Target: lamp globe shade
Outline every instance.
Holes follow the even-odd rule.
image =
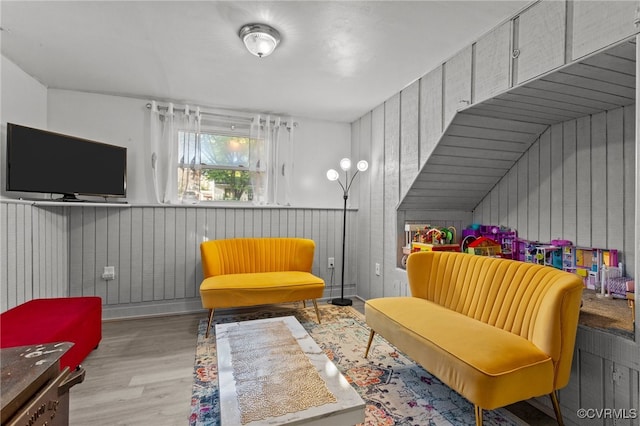
[[[357,167],[358,171],[363,172],[367,170],[368,168],[368,162],[365,160],[361,160],[357,163]]]
[[[333,181],[334,181],[338,180],[339,176],[339,174],[335,169],[332,169],[328,170],[326,175],[328,180]]]
[[[344,159],[340,160],[340,166],[343,171],[347,171],[350,170],[351,166],[351,160],[348,158],[342,158]]]

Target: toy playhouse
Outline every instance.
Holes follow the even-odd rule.
[[[460,251],[460,246],[457,241],[456,228],[452,226],[446,227],[435,227],[428,224],[415,224],[405,223],[405,242],[403,249],[402,266],[406,268],[406,259],[410,253],[420,251]]]

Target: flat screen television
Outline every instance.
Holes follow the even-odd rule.
[[[80,195],[120,198],[126,197],[127,155],[126,148],[38,129],[28,127],[12,123],[7,123],[6,190],[11,191],[62,194],[62,201],[81,201],[75,196]]]

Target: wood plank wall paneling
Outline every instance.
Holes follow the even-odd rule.
[[[359,142],[357,146],[359,153],[356,158],[366,159],[369,163],[369,169],[365,172],[359,175],[359,181],[357,187],[359,197],[358,206],[359,206],[356,225],[358,230],[357,233],[357,239],[355,243],[357,259],[366,259],[369,261],[357,261],[353,263],[357,270],[357,289],[356,294],[366,299],[370,298],[372,283],[372,278],[375,272],[372,252],[371,229],[372,218],[373,212],[371,208],[373,193],[372,187],[373,183],[372,175],[374,166],[372,159],[372,113],[370,112],[356,122],[359,128]]]
[[[563,181],[562,185],[563,191],[563,215],[562,234],[565,239],[575,242],[577,238],[577,172],[578,164],[576,158],[577,153],[576,150],[577,143],[576,136],[576,120],[563,123],[563,160],[562,164],[563,170]]]
[[[591,204],[593,199],[591,189],[591,135],[590,126],[591,120],[589,115],[576,120],[577,132],[577,142],[576,146],[577,152],[576,159],[579,166],[577,169],[576,190],[577,204],[577,229],[576,244],[580,246],[588,247],[591,242],[591,233],[592,225]]]
[[[559,399],[566,425],[585,425],[585,420],[577,417],[578,408],[619,410],[615,422],[611,422],[614,414],[608,417],[601,415],[589,422],[589,424],[607,425],[611,424],[640,426],[640,416],[632,414],[631,409],[638,410],[640,366],[640,347],[632,341],[602,331],[581,326],[578,328],[570,381],[567,386],[559,391]],[[553,413],[548,397],[534,400],[535,404],[547,408],[547,412]]]
[[[561,123],[550,127],[476,208],[474,214],[474,222],[508,226],[516,228],[522,238],[544,242],[554,239],[567,239],[581,246],[617,249],[622,251],[628,274],[633,274],[634,245],[635,179],[635,126],[634,122],[635,106],[629,106]]]
[[[636,230],[636,224],[633,216],[628,216],[629,212],[636,212],[636,216],[640,217],[636,207],[640,202],[636,197],[628,195],[631,194],[637,194],[638,179],[640,179],[640,170],[638,170],[635,159],[640,157],[640,153],[636,152],[636,135],[638,132],[636,129],[636,108],[630,107],[624,109],[624,133],[623,163],[624,175],[624,199],[623,208],[625,213],[623,235],[631,236],[635,234]],[[636,241],[632,238],[625,238],[623,242],[623,251],[631,253],[635,252]],[[636,254],[636,266],[638,263],[638,256],[640,256],[640,250]],[[638,272],[640,268],[636,268],[629,269],[629,271],[634,270]]]
[[[517,190],[518,194],[528,193],[528,167],[529,153],[528,151],[523,154],[517,168]],[[516,229],[522,229],[526,232],[528,232],[528,218],[529,214],[527,197],[518,196],[517,205],[517,224]]]
[[[400,178],[399,173],[400,151],[400,94],[396,94],[385,102],[384,125],[384,220],[383,232],[384,244],[383,268],[387,271],[392,271],[397,267],[401,259],[401,254],[398,249],[398,240],[399,236],[395,225],[397,221],[397,212],[396,207],[399,202]],[[393,290],[386,285],[383,289],[383,296],[396,295],[388,293]]]
[[[606,111],[592,116],[591,130],[592,134],[591,139],[591,178],[592,186],[591,188],[592,200],[591,206],[592,218],[591,246],[598,247],[606,247],[607,240],[606,235],[606,214],[607,210],[606,201],[606,185],[607,167],[611,166],[607,164],[606,151]]]
[[[11,307],[15,306],[15,302],[9,302],[9,279],[14,277],[9,272],[10,264],[12,268],[15,263],[10,261],[9,247],[15,247],[15,243],[10,243],[9,232],[8,205],[5,203],[0,203],[0,285],[0,289],[2,292],[0,294],[0,313]]]
[[[569,239],[584,247],[611,243],[614,234],[625,234],[617,243],[623,247],[629,274],[633,273],[635,223],[635,127],[636,115],[634,106],[620,108],[610,103],[615,98],[586,98],[576,103],[574,89],[559,86],[571,74],[586,77],[606,69],[616,83],[632,88],[636,83],[634,57],[628,57],[628,46],[613,50],[604,59],[599,55],[588,58],[584,64],[563,69],[562,73],[546,74],[574,57],[593,52],[634,33],[638,29],[621,29],[618,20],[633,18],[637,1],[622,6],[615,2],[559,2],[541,1],[523,11],[520,16],[498,28],[420,79],[419,110],[420,169],[430,158],[451,156],[451,148],[474,136],[473,144],[479,139],[477,131],[440,142],[444,126],[459,107],[451,101],[470,84],[473,103],[485,100],[480,106],[484,121],[487,116],[542,125],[537,140],[504,175],[468,217],[459,212],[461,223],[489,223],[515,227],[525,239],[548,241],[554,238]],[[395,262],[404,220],[435,221],[438,213],[408,207],[397,212],[398,179],[402,174],[397,162],[398,149],[403,162],[407,114],[414,114],[403,101],[399,113],[394,96],[372,113],[372,163],[384,171],[383,177],[372,172],[370,240],[372,244],[371,257],[358,260],[368,265],[383,256],[385,269],[381,281],[372,276],[371,290],[358,293],[366,298],[397,295],[403,291],[397,286],[401,276]],[[580,326],[570,384],[559,395],[567,424],[582,424],[576,415],[577,408],[628,408],[638,402],[640,359],[637,342]],[[422,173],[412,185],[427,196],[434,185],[447,185],[441,175],[451,176],[452,166],[442,163],[429,174]],[[544,80],[503,93],[507,85],[532,79],[544,73]],[[500,137],[493,134],[490,148],[508,151]],[[466,50],[471,52],[471,75],[464,74]],[[509,45],[521,49],[519,58],[511,60]],[[462,81],[452,81],[454,72],[459,72]],[[605,93],[620,89],[606,84]],[[621,372],[620,378],[612,379],[613,370]],[[640,419],[621,424],[640,425]],[[581,89],[582,79],[575,79],[577,89]],[[451,131],[466,130],[454,126]],[[543,95],[552,99],[540,101]],[[628,98],[628,90],[621,93]]]
[[[34,206],[30,204],[0,201],[0,246],[3,253],[0,275],[0,307],[3,311],[33,298],[98,295],[106,306],[116,308],[142,303],[150,304],[198,299],[198,286],[202,279],[200,262],[199,243],[207,239],[241,236],[302,236],[316,241],[313,272],[327,282],[326,296],[339,295],[342,260],[342,210],[304,209],[275,209],[187,207],[138,207],[120,208],[84,206],[68,207]],[[359,270],[356,261],[359,229],[355,210],[348,210],[345,271],[345,295],[353,295]],[[115,266],[116,279],[108,281],[101,279],[104,266]],[[327,267],[327,257],[336,257],[336,270],[330,271]]]
[[[401,128],[400,133],[401,137],[400,146],[400,198],[404,197],[417,176],[419,169],[419,138],[420,90],[420,82],[416,81],[401,91]]]
[[[380,263],[383,268],[380,276],[371,275],[371,287],[369,298],[382,297],[384,294],[384,277],[386,269],[384,242],[385,243],[384,233],[385,223],[389,223],[385,220],[385,132],[385,105],[383,104],[372,111],[371,136],[371,167],[370,172],[371,186],[371,218],[369,231],[371,244],[371,263]],[[369,263],[369,259],[363,259],[359,258],[361,262]]]
[[[551,239],[559,239],[563,234],[563,174],[564,170],[563,163],[563,129],[562,124],[551,125],[551,172],[550,170],[551,196],[550,204],[551,208],[551,224],[550,229],[551,235]]]
[[[528,150],[528,178],[527,176],[528,187],[527,191],[528,195],[528,210],[531,212],[538,208],[540,200],[539,192],[540,180],[540,152],[539,145],[537,143]],[[533,214],[528,214],[528,220],[527,225],[528,235],[535,235],[537,241],[539,234],[539,219],[537,215]],[[496,224],[501,222],[492,222]]]
[[[96,207],[69,207],[70,232],[69,291],[71,295],[99,295],[107,307],[124,306],[141,302],[154,303],[195,299],[199,297],[199,285],[202,280],[199,244],[207,239],[271,236],[299,237],[312,238],[316,243],[313,273],[325,279],[327,286],[325,294],[335,296],[339,293],[342,244],[342,210],[304,209],[215,208],[207,207],[133,207],[126,208]],[[352,252],[355,257],[357,241],[356,210],[347,210],[347,258],[345,264],[345,295],[354,295],[358,269],[357,262],[350,260]],[[104,266],[115,266],[116,278],[107,282],[101,278]],[[326,267],[329,256],[336,258],[336,270],[331,289],[331,271]]]
[[[624,165],[623,160],[624,144],[624,125],[623,121],[624,109],[615,109],[607,113],[606,140],[606,155],[607,159],[606,176],[606,194],[602,194],[606,201],[606,233],[607,237],[606,246],[608,248],[620,250],[624,249],[624,242],[620,237],[624,232]]]
[[[34,298],[63,297],[68,295],[68,221],[65,209],[61,207],[56,207],[43,209],[35,207],[30,204],[0,200],[0,313]]]

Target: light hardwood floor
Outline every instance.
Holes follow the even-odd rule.
[[[70,399],[70,425],[85,426],[92,425],[188,425],[194,357],[198,324],[201,318],[206,317],[204,313],[186,315],[104,322],[103,327],[103,338],[97,350],[93,351],[83,364],[86,374],[84,382],[71,388]]]
[[[160,317],[103,322],[103,338],[98,349],[92,352],[83,364],[86,374],[84,382],[71,388],[70,399],[70,426],[152,425],[157,426],[187,426],[190,409],[192,374],[198,324],[207,315],[204,311],[200,313]],[[554,420],[525,402],[508,407],[511,411],[533,426],[555,425]],[[363,302],[354,298],[354,307],[363,313]]]

